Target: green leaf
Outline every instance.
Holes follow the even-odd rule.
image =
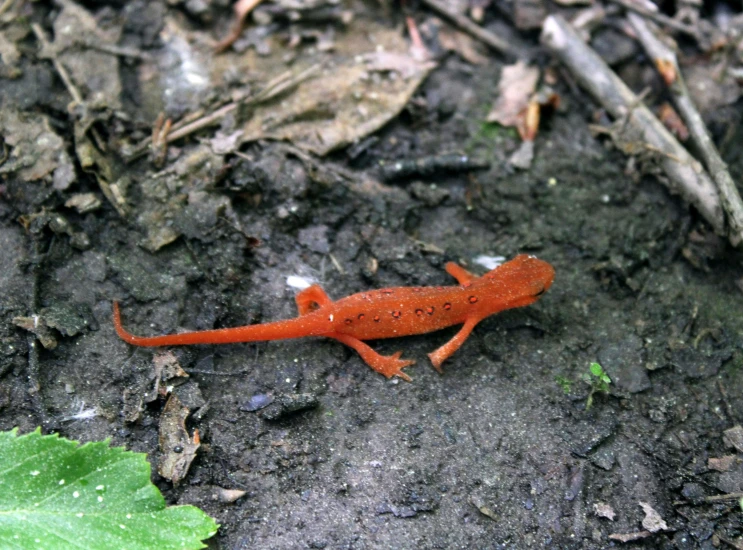
[[[78,548],[83,549],[190,549],[205,548],[201,541],[214,535],[218,527],[214,520],[194,506],[167,506],[160,492],[150,481],[150,466],[144,454],[109,447],[108,441],[79,444],[56,435],[42,436],[39,430],[19,437],[15,429],[9,432],[0,432],[0,540],[4,549],[42,548],[46,550]]]
[[[598,378],[600,378],[605,374],[603,369],[600,364],[594,362],[590,364],[590,371],[592,375]]]

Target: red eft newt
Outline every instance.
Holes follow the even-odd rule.
[[[458,286],[438,287],[395,287],[358,293],[333,302],[320,286],[314,285],[303,290],[295,297],[300,316],[292,319],[253,325],[148,337],[134,336],[122,327],[118,302],[113,302],[113,319],[116,332],[126,342],[139,346],[155,346],[228,343],[276,340],[312,336],[322,336],[335,339],[353,348],[371,368],[389,378],[395,375],[410,382],[410,377],[401,370],[416,361],[400,359],[402,351],[386,357],[379,354],[362,341],[426,333],[456,325],[463,325],[459,332],[445,344],[428,355],[434,367],[441,373],[441,364],[465,342],[476,325],[485,318],[501,311],[533,304],[552,285],[555,271],[550,264],[529,255],[520,255],[478,278],[454,262],[446,263],[446,271],[458,281]]]

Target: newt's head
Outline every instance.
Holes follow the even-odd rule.
[[[554,277],[554,268],[548,263],[530,255],[522,254],[496,268],[484,276],[485,280],[490,280],[492,287],[497,293],[498,299],[501,303],[500,311],[511,308],[527,306],[533,303],[551,287]]]

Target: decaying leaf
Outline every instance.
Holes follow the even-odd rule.
[[[27,182],[41,180],[50,175],[55,189],[66,190],[75,178],[74,168],[70,158],[66,151],[64,141],[52,129],[46,116],[36,113],[20,114],[12,109],[2,109],[0,113],[0,133],[10,151],[8,158],[0,167],[0,174],[16,173],[18,177]]]
[[[522,60],[514,64],[503,68],[498,87],[498,96],[493,107],[487,117],[487,122],[495,122],[508,127],[516,126],[528,106],[529,100],[535,90],[540,74],[538,68],[528,66]]]
[[[536,87],[540,77],[540,71],[535,67],[530,67],[520,60],[516,64],[508,66],[503,69],[498,87],[499,94],[487,118],[487,122],[496,122],[504,126],[516,128],[523,141],[533,141],[536,136],[540,120],[542,107],[547,105],[555,107],[559,104],[559,98],[550,87],[545,87],[537,92]]]
[[[13,324],[25,330],[33,333],[45,349],[56,349],[58,342],[51,329],[46,324],[38,314],[30,317],[14,317],[12,320]]]
[[[89,127],[81,121],[77,121],[74,126],[75,144],[75,152],[83,170],[94,175],[98,182],[100,188],[106,198],[123,218],[127,213],[127,209],[124,194],[129,181],[127,176],[120,174],[121,172],[111,156],[103,153],[96,148],[87,131]]]
[[[614,510],[609,504],[598,502],[600,503],[594,503],[594,513],[599,517],[605,518],[614,521],[616,515]]]
[[[377,130],[400,112],[421,83],[434,67],[434,63],[417,61],[408,53],[385,51],[357,57],[326,69],[303,83],[289,97],[281,97],[258,107],[244,127],[242,142],[264,139],[288,140],[300,147],[321,156],[359,140]]]
[[[642,521],[642,526],[651,533],[669,529],[666,523],[652,506],[645,502],[639,502],[639,505],[644,509],[645,517]]]
[[[164,351],[166,352],[156,353],[153,360],[156,378],[163,381],[167,381],[172,378],[189,376],[182,368],[172,351]]]
[[[72,195],[65,203],[66,208],[73,208],[79,212],[77,213],[86,213],[94,211],[101,207],[101,201],[95,193],[78,193]]]
[[[164,408],[160,419],[159,430],[159,439],[160,455],[158,463],[158,473],[176,485],[184,479],[200,445],[198,430],[194,431],[193,439],[190,437],[184,423],[190,413],[189,409],[184,406],[174,392],[169,398]]]
[[[54,21],[54,42],[52,46],[58,59],[66,68],[77,86],[86,90],[86,101],[115,110],[121,108],[121,94],[122,88],[119,76],[119,61],[116,55],[102,51],[102,46],[114,45],[118,42],[121,32],[119,27],[113,25],[104,31],[92,14],[77,3],[67,0],[59,0],[63,8]]]
[[[724,431],[723,434],[723,440],[724,444],[728,447],[733,447],[739,452],[743,453],[743,427],[739,425],[734,426],[734,427]]]

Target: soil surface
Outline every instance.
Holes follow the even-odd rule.
[[[484,123],[505,60],[491,53],[477,66],[444,54],[399,113],[375,133],[325,156],[312,156],[278,141],[252,140],[219,154],[213,138],[230,135],[229,128],[209,128],[171,145],[159,167],[145,156],[128,163],[112,154],[117,174],[125,174],[123,217],[100,190],[100,171],[83,170],[73,128],[86,114],[67,111],[70,98],[51,61],[37,56],[33,33],[22,39],[18,78],[0,80],[5,111],[45,117],[75,175],[66,188],[57,175],[34,180],[15,171],[3,174],[0,205],[0,338],[0,429],[43,430],[81,441],[103,440],[149,455],[154,480],[170,503],[199,505],[221,525],[214,547],[240,549],[349,548],[710,548],[733,543],[743,535],[739,500],[713,497],[743,493],[743,462],[723,433],[743,421],[743,256],[712,233],[698,214],[650,175],[639,175],[627,158],[588,130],[597,107],[565,78],[555,84],[562,106],[542,120],[530,169],[514,170],[506,160],[521,143],[515,131]],[[399,351],[418,364],[405,370],[414,381],[389,380],[369,369],[354,351],[333,340],[319,338],[214,346],[135,348],[116,337],[111,320],[112,300],[120,300],[125,327],[140,336],[243,325],[297,316],[290,276],[318,282],[333,299],[373,288],[454,284],[443,265],[454,260],[480,275],[486,271],[481,256],[510,258],[519,253],[533,254],[555,266],[555,284],[536,304],[485,319],[438,374],[425,356],[456,334],[456,330],[369,343],[384,356]],[[218,59],[198,37],[220,38],[230,26],[230,10],[222,6],[215,21],[205,22],[182,6],[134,2],[89,8],[100,26],[119,25],[119,44],[158,56],[183,28],[195,33],[179,38],[222,67],[248,54],[231,51]],[[92,116],[105,141],[127,135],[132,146],[148,136],[156,107],[145,89],[144,61],[123,57],[116,68],[122,84],[106,118]],[[198,429],[202,445],[179,484],[158,475],[160,424],[169,384],[189,410],[188,433]],[[383,182],[379,163],[452,152],[490,163],[485,170],[439,172]],[[177,118],[247,79],[232,73],[212,89],[161,106]],[[367,7],[354,17],[405,38],[402,17]],[[161,382],[159,363],[166,351],[190,375]],[[27,15],[50,34],[61,9],[36,7]],[[93,193],[100,207],[82,212],[66,203],[72,194]],[[591,363],[599,363],[612,382],[603,388],[589,373]],[[48,325],[46,331],[28,331],[17,325],[37,315]],[[728,158],[734,179],[741,181],[743,155]],[[246,491],[236,502],[218,498],[220,488]],[[254,54],[255,82],[269,78]],[[622,543],[609,536],[632,533],[638,540]],[[276,42],[272,55],[287,55],[286,43]],[[373,37],[359,33],[358,39],[373,51]],[[5,133],[5,150],[18,148]]]

